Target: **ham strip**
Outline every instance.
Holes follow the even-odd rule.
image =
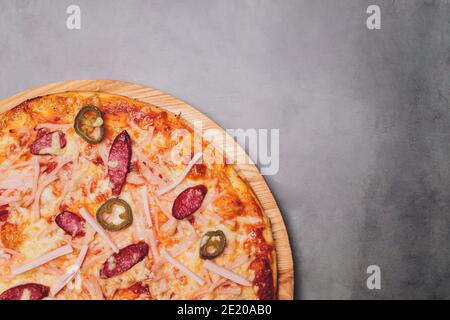
[[[157,243],[153,229],[151,229],[148,235],[148,239],[150,243],[150,246],[152,254],[155,260],[158,261],[160,258],[157,246]]]
[[[29,200],[27,200],[24,204],[25,208],[26,207],[30,206],[34,199],[35,199],[35,195],[37,191],[38,187],[39,178],[40,172],[40,166],[38,157],[34,157],[33,160],[33,168],[34,172],[33,176],[32,191]]]
[[[249,257],[247,255],[243,255],[243,256],[238,257],[234,262],[229,265],[229,269],[233,270],[237,268],[245,263],[249,261]],[[214,291],[215,289],[219,287],[223,284],[228,281],[226,278],[220,278],[213,283],[209,289],[210,292]]]
[[[24,190],[28,189],[32,187],[32,176],[26,172],[22,174],[16,174],[13,176],[8,176],[0,180],[0,189],[9,189]]]
[[[159,176],[161,173],[158,169],[153,162],[152,162],[141,152],[139,148],[135,147],[133,151],[137,156],[141,173],[149,183],[153,184],[159,187],[164,184],[165,184],[165,181]],[[162,176],[164,176],[163,173]]]
[[[174,246],[170,249],[169,250],[170,254],[174,257],[176,257],[187,250],[194,244],[197,239],[197,237],[195,236],[190,236],[182,242]]]
[[[64,255],[66,255],[72,253],[73,251],[72,247],[69,245],[67,245],[47,253],[22,265],[18,267],[13,268],[12,272],[10,273],[14,276],[16,276],[40,266],[51,261]]]
[[[24,257],[23,254],[22,254],[19,252],[8,248],[0,247],[0,253],[2,252],[7,254],[21,258]]]
[[[206,260],[203,264],[204,268],[232,281],[243,286],[249,286],[253,285],[246,279],[240,275],[230,270],[223,267],[221,267],[214,263],[208,260]]]
[[[23,147],[20,152],[16,153],[15,154],[15,155],[7,159],[1,164],[0,165],[0,171],[2,171],[6,169],[23,155],[28,149],[28,147]]]
[[[192,271],[182,264],[177,260],[170,255],[163,249],[160,253],[163,258],[172,265],[183,273],[201,286],[205,285],[205,281]]]
[[[0,206],[9,205],[13,203],[21,200],[23,198],[19,195],[14,195],[16,196],[9,196],[3,197],[5,196],[0,196]]]
[[[198,299],[206,294],[210,293],[209,292],[207,288],[201,288],[201,289],[194,293],[190,296],[187,298],[190,300],[198,300]]]
[[[78,158],[79,158],[80,151],[77,145],[76,149],[77,147],[72,163],[71,177],[68,182],[65,186],[61,193],[60,200],[61,198],[61,202],[63,202],[68,193],[71,191],[74,185],[76,180],[77,180],[76,175],[78,168],[79,162]]]
[[[182,182],[187,175],[195,164],[200,160],[202,156],[202,152],[197,152],[199,153],[195,154],[193,158],[192,158],[187,166],[180,175],[176,178],[174,180],[172,183],[164,187],[160,188],[157,192],[158,196],[166,193],[172,190],[173,189]]]
[[[168,221],[162,225],[160,229],[161,231],[162,232],[168,236],[172,236],[175,232],[177,228],[178,222],[178,220],[172,217],[170,217]]]
[[[87,253],[89,246],[87,245],[83,245],[77,258],[74,265],[71,266],[64,275],[61,276],[52,286],[50,290],[50,296],[54,296],[60,291],[69,283],[73,280],[78,273],[83,263]]]
[[[83,284],[89,293],[93,301],[94,300],[105,300],[104,297],[102,290],[96,278],[91,276],[83,281]]]
[[[155,260],[159,260],[159,255],[158,251],[157,244],[153,228],[153,225],[150,213],[148,194],[148,190],[146,186],[143,186],[140,190],[141,201],[144,211],[147,224],[150,229],[147,237],[150,244],[150,248],[153,256]]]
[[[143,222],[143,220],[139,211],[141,210],[136,210],[134,215],[133,222],[133,226],[135,230],[135,234],[138,240],[146,240],[145,226],[145,222]]]
[[[153,198],[156,204],[160,209],[163,214],[168,218],[173,218],[171,213],[169,213],[161,202],[161,201],[157,196],[153,197]]]
[[[127,183],[139,186],[144,185],[146,182],[146,180],[140,175],[135,172],[132,172],[128,173],[126,181]]]
[[[150,144],[153,138],[154,132],[154,127],[150,127],[149,126],[148,131],[147,143]]]
[[[108,150],[106,145],[105,142],[103,142],[98,145],[98,151],[101,158],[103,162],[105,169],[106,173],[107,172],[108,164]]]
[[[203,202],[201,206],[198,210],[198,212],[202,212],[208,208],[208,206],[213,204],[214,202],[222,197],[228,193],[225,191],[223,191],[219,193],[215,193],[211,198],[207,199]]]
[[[144,130],[140,128],[138,124],[134,121],[131,121],[131,126],[139,131],[139,136],[147,136],[145,140],[144,138],[144,141],[139,142],[139,145],[143,150],[145,146],[145,144],[151,144],[151,142],[153,138],[154,131],[154,127],[153,126],[149,126],[147,130]]]
[[[221,294],[225,294],[240,295],[242,292],[242,287],[238,286],[234,285],[236,286],[223,287],[219,287],[216,291],[216,293]]]
[[[145,164],[141,163],[140,162],[139,167],[140,171],[143,176],[147,182],[158,187],[159,188],[165,182],[161,182],[159,177],[150,170]]]
[[[99,233],[99,234],[112,249],[115,253],[116,253],[120,252],[117,246],[111,239],[106,232],[93,218],[87,211],[85,208],[81,208],[79,212],[82,217],[88,222],[95,231]]]
[[[32,165],[27,161],[22,161],[20,162],[10,166],[7,169],[8,171],[13,170],[19,169],[23,169]]]
[[[153,126],[149,126],[147,130],[144,130],[140,128],[138,124],[133,121],[131,122],[132,126],[137,129],[140,133],[140,134],[144,136],[147,135],[147,141],[141,142],[139,145],[144,148],[145,142],[149,144],[150,144],[153,138],[154,131],[154,127]]]
[[[53,182],[57,180],[59,178],[55,175],[49,175],[51,176],[44,177],[42,182],[39,186],[35,194],[33,207],[34,217],[37,221],[40,217],[40,200],[43,190],[49,185]]]
[[[144,209],[145,216],[147,223],[149,227],[152,227],[152,222],[150,214],[149,205],[148,194],[148,190],[146,185],[144,185],[140,190],[141,194],[141,198]]]
[[[40,200],[42,193],[47,186],[58,179],[59,179],[58,174],[58,172],[62,169],[64,165],[70,162],[70,160],[62,159],[61,159],[56,167],[50,174],[42,176],[42,181],[39,185],[39,181],[38,184],[39,186],[35,194],[34,202],[33,207],[34,216],[36,220],[40,218]]]

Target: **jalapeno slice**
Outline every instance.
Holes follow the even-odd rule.
[[[124,229],[130,226],[133,221],[133,217],[131,208],[129,204],[125,201],[121,199],[113,198],[107,201],[97,210],[96,217],[97,220],[102,227],[109,231],[119,231]]]
[[[104,125],[101,111],[97,107],[93,105],[86,105],[79,111],[75,119],[74,126],[76,133],[82,137],[86,141],[91,144],[98,144],[103,140],[104,136]]]
[[[220,229],[215,231],[210,231],[203,235],[200,244],[200,257],[203,259],[212,259],[217,257],[224,251],[226,244],[226,238],[224,233]]]

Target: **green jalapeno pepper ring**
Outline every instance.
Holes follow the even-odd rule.
[[[212,259],[218,257],[224,251],[226,244],[226,237],[222,230],[217,230],[215,231],[210,231],[203,235],[200,245],[200,257],[203,259]]]
[[[79,111],[75,119],[74,126],[76,133],[82,137],[86,141],[91,144],[98,144],[103,140],[104,136],[104,126],[103,122],[102,113],[96,106],[92,105],[86,105]],[[99,130],[99,136],[96,138],[91,137],[90,135],[96,128],[100,129]],[[88,119],[87,113],[92,112],[96,115],[94,119]],[[99,117],[102,121],[101,125],[96,126],[95,123]]]
[[[121,199],[113,198],[107,201],[97,210],[96,214],[96,218],[100,225],[107,230],[113,232],[122,230],[128,227],[132,224],[133,220],[132,210],[129,204],[125,201]],[[106,221],[105,216],[111,214],[114,206],[119,206],[123,208],[124,212],[119,215],[122,221],[121,223],[117,224],[110,222]]]

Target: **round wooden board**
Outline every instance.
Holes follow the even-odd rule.
[[[293,299],[294,277],[293,261],[287,231],[280,211],[273,196],[261,174],[243,149],[231,138],[216,123],[188,104],[172,96],[157,90],[144,86],[125,82],[108,80],[78,80],[74,81],[65,81],[51,84],[34,89],[27,90],[14,96],[0,101],[0,113],[7,111],[26,100],[49,94],[71,91],[100,91],[124,96],[146,102],[167,110],[175,114],[181,113],[182,117],[190,123],[202,121],[203,130],[216,129],[222,132],[215,137],[212,144],[229,158],[238,159],[240,163],[233,166],[238,173],[252,188],[266,213],[269,217],[272,225],[272,230],[276,248],[277,260],[279,298],[284,300]],[[227,140],[224,149],[223,136]]]

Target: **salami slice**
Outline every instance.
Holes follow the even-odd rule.
[[[129,135],[126,130],[117,135],[114,140],[109,153],[108,162],[108,173],[109,179],[112,185],[112,194],[116,196],[120,195],[121,190],[126,180],[126,176],[130,169],[131,155],[131,140]]]
[[[149,246],[145,242],[141,241],[139,243],[133,244],[121,249],[118,253],[114,253],[103,265],[99,273],[101,278],[105,279],[113,277],[118,275],[130,269],[135,265],[144,259],[147,254],[149,250]]]
[[[8,207],[8,205],[3,205],[5,206],[0,206],[0,222],[6,222],[9,214]]]
[[[41,300],[49,295],[49,287],[40,284],[32,283],[21,285],[9,289],[3,292],[0,296],[0,300]]]
[[[208,190],[205,185],[198,185],[193,187],[188,188],[179,194],[175,200],[172,209],[172,214],[174,218],[181,220],[189,216],[199,209],[206,195]]]
[[[30,146],[30,153],[37,155],[49,155],[57,153],[58,151],[66,146],[66,141],[64,132],[59,131],[54,131],[56,132],[44,133],[38,134],[37,138]]]
[[[85,235],[84,226],[85,223],[83,219],[77,215],[71,212],[67,211],[63,211],[63,212],[57,215],[55,219],[55,223],[68,234],[74,237],[81,237]]]

